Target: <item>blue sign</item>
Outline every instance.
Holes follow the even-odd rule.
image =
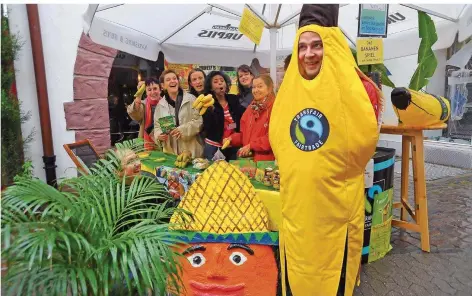
[[[358,37],[378,37],[387,38],[387,24],[388,12],[389,4],[359,4],[358,30]]]

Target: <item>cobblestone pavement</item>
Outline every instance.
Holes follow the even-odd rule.
[[[472,295],[472,173],[469,174],[427,182],[427,189],[431,253],[423,253],[420,248],[420,237],[418,233],[392,228],[392,236],[391,240],[393,249],[383,258],[370,264],[362,265],[361,284],[355,291],[354,296],[379,296],[386,295],[390,296],[403,295]],[[399,202],[400,184],[400,178],[395,176],[395,200]],[[410,179],[410,198],[412,195],[413,185]],[[409,204],[413,204],[412,197]]]

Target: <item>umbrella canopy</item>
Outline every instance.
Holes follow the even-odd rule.
[[[117,4],[115,5],[90,5],[84,16],[84,31],[95,42],[153,61],[157,60],[159,50],[164,53],[167,61],[174,63],[191,63],[236,66],[248,62],[257,57],[262,65],[271,67],[271,76],[275,71],[276,54],[286,54],[291,53],[297,27],[301,4],[164,4],[154,5],[132,4]],[[418,34],[418,10],[428,13],[436,24],[438,40],[432,49],[442,49],[451,46],[457,33],[460,42],[472,35],[472,4],[456,4],[452,5],[436,4],[407,5],[394,4],[389,6],[389,18],[388,35],[384,43],[384,59],[391,59],[417,53],[420,42]],[[265,24],[260,44],[257,46],[237,30],[244,7],[249,7]],[[359,4],[341,4],[339,15],[339,25],[353,48],[357,36]]]

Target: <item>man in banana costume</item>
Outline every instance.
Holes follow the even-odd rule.
[[[376,116],[382,109],[383,102],[381,93],[372,81],[359,70],[343,35],[337,24],[339,5],[304,5],[300,15],[300,27],[297,33],[290,64],[274,104],[269,132],[270,142],[279,166],[282,204],[282,221],[279,228],[281,260],[283,286],[288,282],[288,287],[294,296],[307,295],[352,295],[360,265],[364,220],[364,170],[369,160],[374,154],[379,134],[379,127]]]

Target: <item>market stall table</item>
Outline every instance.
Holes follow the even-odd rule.
[[[190,162],[185,169],[175,168],[174,162],[178,156],[157,151],[153,151],[151,152],[143,152],[139,154],[142,165],[141,170],[153,174],[161,184],[167,186],[170,194],[177,199],[181,198],[198,176],[200,174],[204,172],[204,170],[195,169]],[[270,223],[269,227],[271,231],[277,231],[279,223],[281,219],[281,204],[279,192],[272,187],[267,186],[253,179],[250,180],[256,191],[269,213]]]
[[[381,133],[398,135],[402,135],[402,156],[401,179],[401,201],[393,204],[393,208],[401,208],[400,219],[392,219],[392,226],[414,231],[420,233],[421,237],[421,249],[426,252],[430,252],[428,217],[424,157],[423,130],[433,130],[444,129],[448,126],[445,124],[441,124],[430,126],[404,126],[400,124],[398,125],[382,125],[381,129]],[[410,147],[412,152],[413,179],[414,181],[414,198],[415,204],[414,208],[409,204],[408,197],[409,169],[409,163]],[[413,221],[408,223],[407,213],[412,217]]]

